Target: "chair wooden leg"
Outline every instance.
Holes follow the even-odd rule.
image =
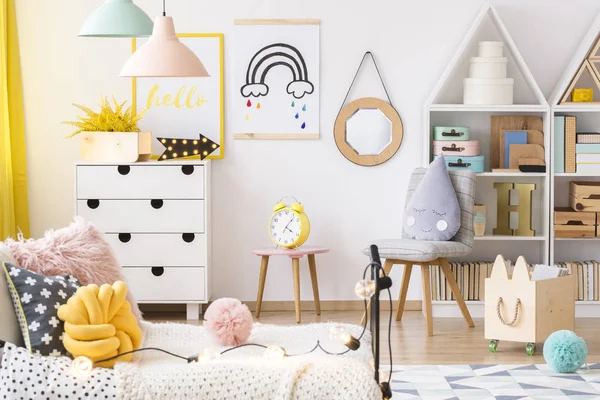
[[[257,296],[256,307],[255,314],[256,312],[256,318],[259,318],[260,315],[263,296],[265,284],[266,279],[269,256],[262,256],[261,263],[261,268],[260,272],[258,292]]]
[[[422,280],[423,292],[423,305],[425,314],[426,324],[427,336],[433,336],[432,304],[431,291],[431,287],[429,267],[429,263],[421,263]]]
[[[474,327],[474,323],[468,309],[466,305],[463,297],[453,275],[449,265],[447,259],[439,259],[440,267],[446,278],[455,297],[460,310],[462,314],[464,319],[469,327]]]
[[[398,304],[398,308],[396,314],[396,321],[401,321],[402,319],[405,304],[411,275],[413,265],[407,262],[404,267],[399,297]]]
[[[389,259],[386,259],[384,263],[383,269],[386,276],[389,276],[391,272],[392,268],[394,264],[393,260]],[[364,326],[370,313],[370,300],[369,300],[367,305],[367,309],[365,313],[363,313],[363,316],[361,322],[361,326]],[[394,310],[390,310],[391,313]]]
[[[299,258],[292,258],[293,275],[294,285],[295,304],[296,318],[297,323],[301,322],[300,299],[300,287],[299,264]]]
[[[318,283],[316,267],[315,256],[314,254],[307,255],[308,259],[310,273],[315,305],[316,313],[317,315],[321,315],[320,298],[319,296]]]

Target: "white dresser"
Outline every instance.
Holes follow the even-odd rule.
[[[210,296],[210,161],[182,161],[178,162],[150,162],[126,164],[102,164],[76,163],[76,214],[93,224],[105,234],[123,268],[130,289],[139,303],[187,303],[187,318],[198,320],[201,313],[201,304],[209,302]]]

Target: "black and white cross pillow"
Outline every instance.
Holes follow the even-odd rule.
[[[35,273],[8,263],[3,264],[9,290],[24,339],[25,344],[30,352],[38,355],[49,356],[59,356],[68,354],[63,344],[64,323],[58,318],[57,312],[60,306],[66,303],[69,298],[74,294],[80,286],[79,281],[72,276],[46,276]]]

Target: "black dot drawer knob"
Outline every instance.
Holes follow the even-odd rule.
[[[183,240],[187,243],[189,243],[193,242],[195,238],[195,234],[193,233],[183,233],[182,236]]]
[[[192,165],[183,165],[181,168],[182,171],[184,175],[191,175],[194,171],[194,166]]]
[[[157,277],[159,277],[163,275],[164,273],[164,268],[162,267],[152,267],[151,270],[152,274]]]
[[[131,170],[130,166],[125,165],[121,166],[122,165],[118,166],[118,171],[121,175],[125,175],[129,174],[130,170]]]
[[[158,199],[155,199],[151,200],[151,206],[155,209],[161,209],[164,204],[163,200]]]
[[[100,203],[100,201],[96,199],[90,199],[88,200],[87,201],[87,206],[91,209],[95,209],[99,207]]]
[[[119,240],[123,243],[126,243],[130,241],[131,239],[131,234],[129,233],[119,233],[118,236]]]

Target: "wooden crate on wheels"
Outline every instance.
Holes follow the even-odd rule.
[[[496,352],[500,340],[527,343],[526,350],[528,355],[534,355],[536,343],[543,343],[552,332],[559,330],[574,330],[575,316],[575,281],[573,275],[535,281],[531,281],[528,269],[528,265],[524,257],[519,257],[515,265],[512,277],[508,273],[503,255],[497,255],[491,276],[485,280],[485,338],[491,340],[489,347],[491,352]]]

